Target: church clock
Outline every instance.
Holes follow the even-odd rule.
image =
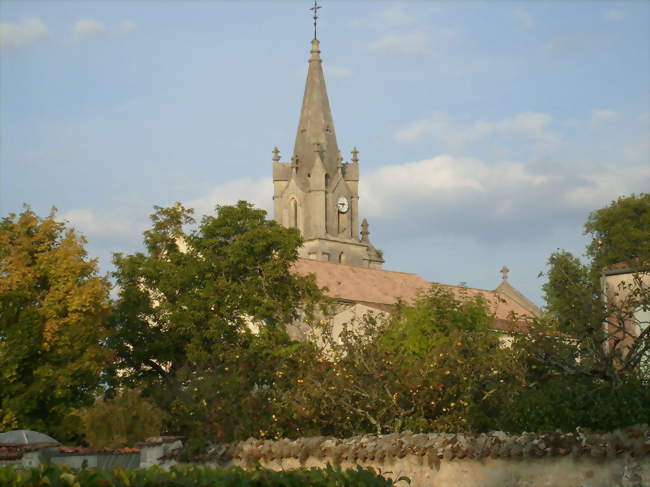
[[[347,198],[346,199],[343,195],[338,200],[337,204],[338,210],[341,213],[345,213],[348,211],[349,205]]]

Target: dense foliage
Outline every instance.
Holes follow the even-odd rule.
[[[266,213],[244,202],[234,206],[218,206],[214,216],[205,216],[195,229],[192,212],[179,205],[169,208],[158,208],[152,219],[152,228],[145,233],[146,252],[127,255],[116,254],[114,275],[120,292],[114,307],[109,345],[116,354],[114,381],[121,386],[138,386],[169,415],[168,428],[198,440],[225,441],[256,435],[268,429],[278,406],[275,398],[292,383],[292,376],[279,377],[273,373],[278,363],[298,365],[292,357],[307,345],[290,341],[285,328],[301,311],[303,319],[308,320],[314,305],[321,295],[313,280],[289,272],[302,242],[298,232],[266,219]]]
[[[229,487],[233,486],[246,487],[391,487],[395,484],[372,471],[359,468],[355,470],[342,470],[329,467],[322,469],[305,469],[278,472],[259,469],[245,471],[239,468],[222,469],[196,466],[173,467],[168,471],[157,468],[142,470],[125,471],[118,468],[108,471],[93,469],[74,470],[69,468],[49,465],[26,471],[17,471],[10,467],[0,467],[0,485],[7,487],[128,487]]]
[[[118,448],[132,446],[146,438],[159,435],[168,416],[150,400],[141,396],[140,391],[136,389],[123,389],[113,398],[98,398],[93,405],[82,414],[85,439],[91,446],[101,448],[107,447]]]
[[[66,441],[83,438],[96,446],[124,446],[160,432],[186,436],[190,447],[244,439],[327,435],[345,437],[365,433],[460,431],[572,431],[578,426],[604,430],[650,421],[650,386],[649,381],[650,327],[634,321],[641,333],[624,342],[611,330],[635,317],[636,310],[650,311],[650,288],[639,280],[629,286],[621,302],[602,299],[601,268],[624,260],[643,269],[650,260],[649,195],[625,197],[591,214],[584,228],[592,238],[584,262],[564,250],[551,254],[545,289],[547,316],[513,326],[518,331],[508,338],[492,329],[493,311],[483,299],[433,286],[413,303],[398,303],[389,312],[370,313],[335,331],[328,322],[328,308],[336,305],[326,300],[312,278],[290,272],[302,243],[299,233],[267,219],[265,212],[245,203],[220,207],[197,223],[183,205],[157,209],[144,236],[144,252],[114,256],[117,299],[108,302],[109,282],[98,275],[95,261],[87,259],[82,238],[55,221],[54,213],[42,219],[29,210],[2,220],[0,236],[0,429],[34,428]],[[307,340],[294,341],[289,333],[298,321]]]
[[[632,195],[628,197],[621,197],[606,207],[592,212],[584,226],[585,233],[591,237],[591,241],[586,249],[586,253],[590,260],[590,266],[598,275],[603,268],[620,262],[633,261],[650,262],[650,193],[643,193],[639,195]]]
[[[323,432],[341,437],[364,432],[387,433],[409,430],[416,432],[445,431],[482,431],[489,427],[503,396],[520,383],[520,373],[511,353],[501,345],[498,334],[488,328],[493,315],[481,298],[455,297],[444,288],[434,287],[411,305],[399,304],[391,316],[370,316],[351,324],[340,335],[328,329],[322,330],[320,338],[324,343],[316,364],[304,371],[301,377],[301,397],[305,410],[318,417]]]
[[[0,430],[26,428],[49,432],[62,440],[73,439],[81,433],[81,423],[74,410],[92,402],[100,381],[100,373],[106,366],[111,352],[101,346],[107,335],[103,321],[109,310],[109,281],[98,275],[96,261],[88,258],[84,248],[85,240],[56,219],[55,209],[43,219],[27,208],[19,215],[11,214],[0,221]]]
[[[569,431],[577,426],[607,429],[638,423],[650,423],[650,327],[646,317],[650,316],[650,289],[647,278],[650,267],[650,194],[617,199],[605,208],[592,212],[585,225],[585,233],[592,236],[586,250],[586,263],[566,251],[559,250],[549,257],[548,279],[543,287],[548,311],[546,318],[529,323],[528,332],[517,337],[512,351],[520,355],[526,371],[526,387],[517,389],[504,405],[507,414],[502,425],[506,429],[551,430],[557,428]],[[620,263],[638,271],[617,287],[612,298],[604,298],[603,272],[607,267]]]

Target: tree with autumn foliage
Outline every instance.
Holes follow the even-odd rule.
[[[110,284],[106,278],[99,275],[96,260],[89,259],[84,248],[85,239],[56,218],[56,209],[43,219],[27,207],[20,215],[11,214],[0,221],[0,429],[25,428],[47,432],[63,441],[75,438],[81,430],[81,421],[75,410],[92,403],[100,382],[100,374],[111,355],[102,345],[107,336],[104,321],[108,312]]]

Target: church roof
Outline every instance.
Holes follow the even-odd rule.
[[[327,288],[326,295],[339,300],[363,303],[379,309],[385,310],[401,299],[408,303],[413,302],[421,293],[426,292],[434,283],[451,291],[456,298],[482,296],[486,301],[495,315],[492,328],[496,329],[510,331],[519,327],[513,320],[512,316],[525,316],[529,317],[542,315],[540,310],[526,298],[518,299],[522,295],[511,286],[501,286],[495,290],[486,290],[461,286],[454,286],[429,282],[416,274],[377,269],[372,269],[306,259],[299,259],[294,265],[294,270],[301,275],[314,274],[318,286]]]
[[[319,144],[321,157],[328,174],[333,174],[336,170],[339,151],[335,133],[333,119],[328,98],[320,55],[319,41],[315,38],[311,43],[311,54],[300,117],[294,148],[294,155],[298,160],[299,174],[305,176],[315,161],[315,144]]]

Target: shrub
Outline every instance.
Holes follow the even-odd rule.
[[[118,468],[108,471],[93,469],[76,470],[66,467],[44,465],[37,469],[19,472],[11,467],[0,467],[0,484],[4,487],[38,487],[42,486],[57,487],[146,487],[227,487],[235,485],[241,487],[388,487],[395,485],[393,481],[384,478],[373,471],[360,468],[344,470],[328,467],[324,469],[313,468],[279,472],[260,469],[248,471],[238,468],[221,469],[193,465],[173,467],[168,471],[155,467],[141,470],[126,471]]]

